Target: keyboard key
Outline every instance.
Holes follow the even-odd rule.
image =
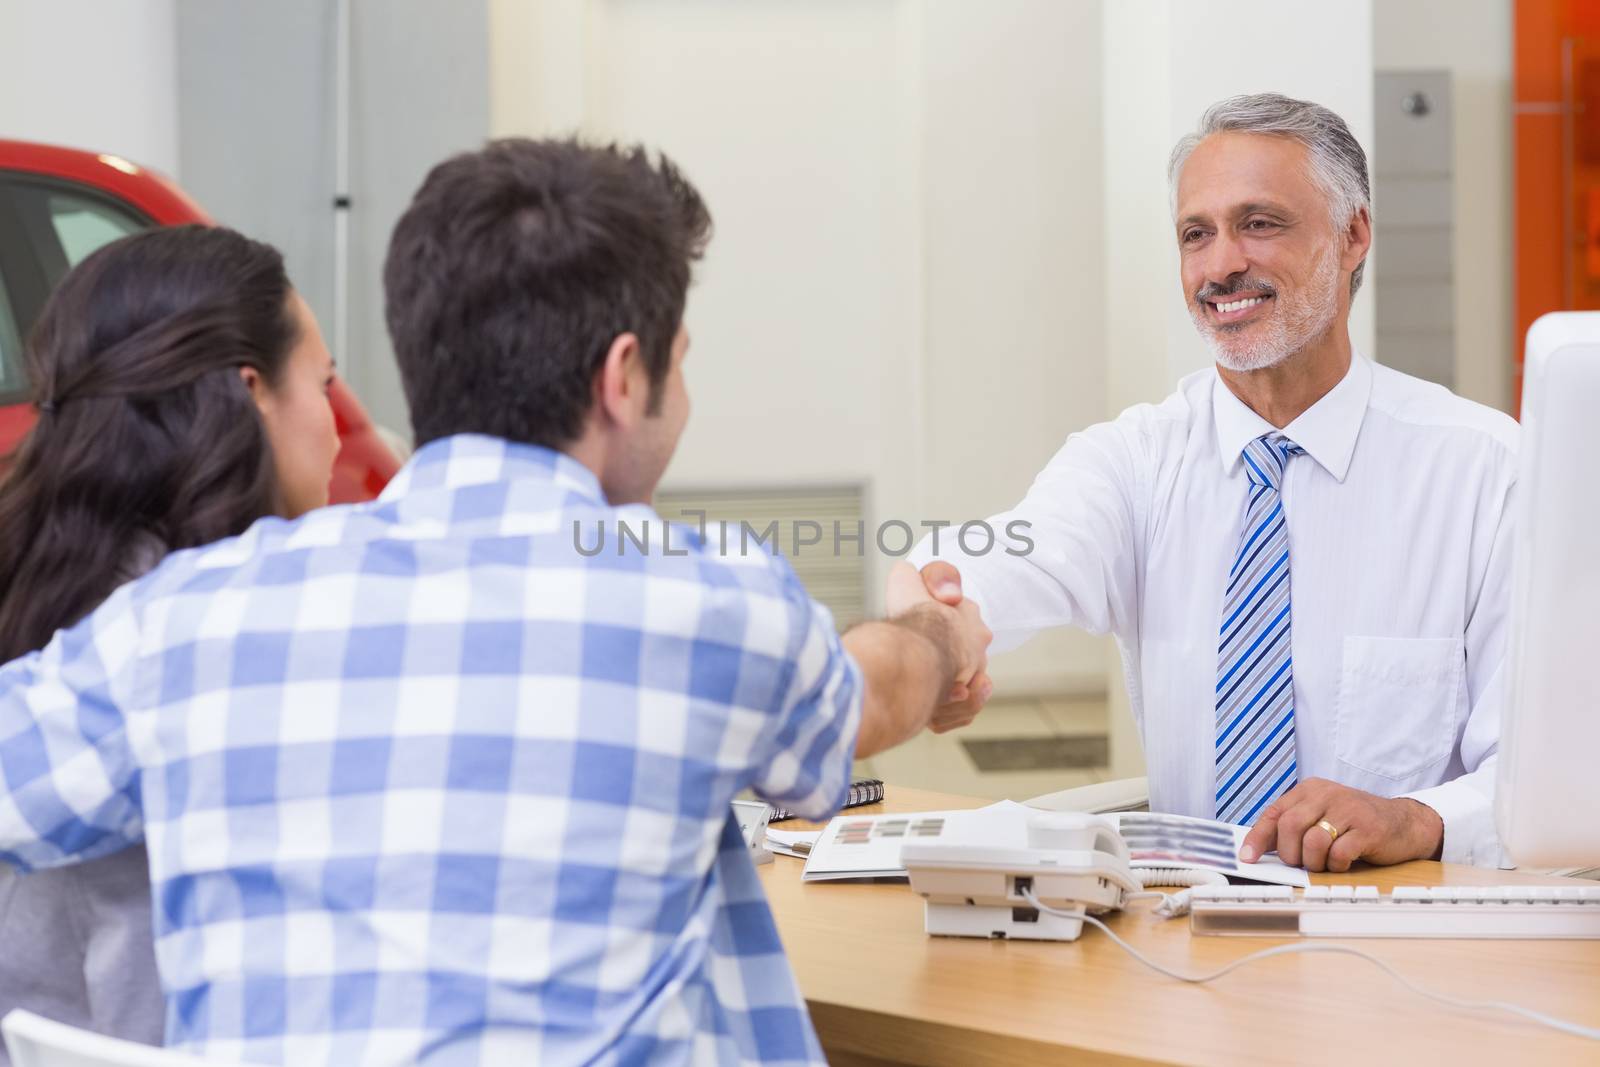
[[[1426,902],[1430,900],[1430,887],[1418,886],[1398,886],[1392,890],[1392,900],[1397,903],[1403,903]]]
[[[1377,901],[1380,897],[1380,893],[1378,887],[1370,885],[1357,886],[1355,892],[1355,897],[1357,901]]]

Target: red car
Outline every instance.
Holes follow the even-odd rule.
[[[36,419],[21,347],[53,287],[73,265],[110,240],[151,227],[189,223],[212,224],[210,217],[180,189],[162,177],[115,156],[0,139],[0,469]],[[331,483],[331,498],[336,504],[374,499],[401,465],[347,385],[336,378],[330,395],[341,443]]]

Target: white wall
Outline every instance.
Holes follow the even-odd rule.
[[[1103,191],[1102,221],[1106,280],[1107,412],[1117,413],[1138,402],[1156,402],[1169,393],[1181,372],[1171,354],[1171,304],[1183,305],[1164,163],[1173,146],[1171,103],[1170,20],[1163,6],[1106,1],[1103,6]]]
[[[117,154],[176,178],[179,163],[175,0],[124,0],[115,4],[96,0],[0,0],[0,138],[36,141]]]
[[[1457,393],[1508,412],[1512,406],[1513,354],[1521,339],[1513,337],[1511,0],[1384,0],[1374,5],[1374,65],[1381,70],[1445,69],[1452,74],[1454,111],[1455,324]],[[1381,203],[1376,205],[1376,239],[1381,249],[1383,220]]]
[[[1095,161],[1101,145],[1100,11],[1096,3],[1052,0],[935,0],[924,7],[923,61],[922,238],[924,289],[923,515],[955,520],[992,514],[1015,504],[1069,433],[1107,417],[1101,172]],[[1061,628],[995,660],[996,685],[1020,691],[1104,691],[1107,639]]]
[[[770,0],[555,0],[536,9],[504,0],[491,6],[494,66],[490,121],[496,134],[570,132],[658,144],[683,167],[709,201],[718,229],[690,302],[690,387],[695,410],[667,483],[681,488],[865,482],[876,521],[982,518],[1015,502],[1067,433],[1105,415],[1100,227],[1098,3],[1049,0],[839,0],[799,3]],[[1095,640],[1063,631],[995,665],[999,684],[1011,690],[1104,687],[1104,652]]]

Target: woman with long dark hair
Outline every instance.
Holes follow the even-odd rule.
[[[227,229],[190,226],[137,233],[96,251],[61,281],[34,330],[26,352],[40,415],[0,487],[0,663],[45,646],[55,632],[81,620],[118,586],[149,571],[166,553],[238,534],[266,515],[293,517],[325,504],[338,438],[326,394],[333,368],[313,315],[290,286],[278,251]],[[77,866],[18,875],[0,862],[0,1014],[19,1006],[70,1024],[152,1044],[163,1041],[165,1011],[151,941],[151,899],[146,852],[141,846]]]

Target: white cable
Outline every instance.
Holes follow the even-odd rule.
[[[1161,902],[1155,910],[1155,914],[1166,919],[1183,917],[1189,913],[1193,887],[1228,884],[1227,878],[1218,872],[1194,868],[1164,867],[1160,868],[1141,868],[1133,872],[1142,886],[1192,887],[1171,895],[1161,894]]]
[[[1190,887],[1165,896],[1153,911],[1155,915],[1164,919],[1182,918],[1190,914],[1194,888]]]
[[[1227,878],[1220,873],[1202,869],[1173,867],[1171,868],[1142,868],[1133,872],[1143,886],[1191,887],[1205,885],[1229,885]]]
[[[1510,1013],[1539,1024],[1582,1038],[1600,1041],[1600,1030],[1569,1022],[1507,1002],[1466,1000],[1424,989],[1407,978],[1381,959],[1361,950],[1344,945],[1302,942],[1272,947],[1240,958],[1210,973],[1189,975],[1169,969],[1146,956],[1125,941],[1096,917],[1043,905],[1031,888],[1022,892],[1022,897],[1042,912],[1062,917],[1079,919],[1100,929],[1120,947],[1146,966],[1164,975],[1186,983],[1203,984],[1222,977],[1245,964],[1274,956],[1301,953],[1328,953],[1354,956],[1373,964],[1413,993],[1459,1009],[1470,1011],[1498,1011]]]

